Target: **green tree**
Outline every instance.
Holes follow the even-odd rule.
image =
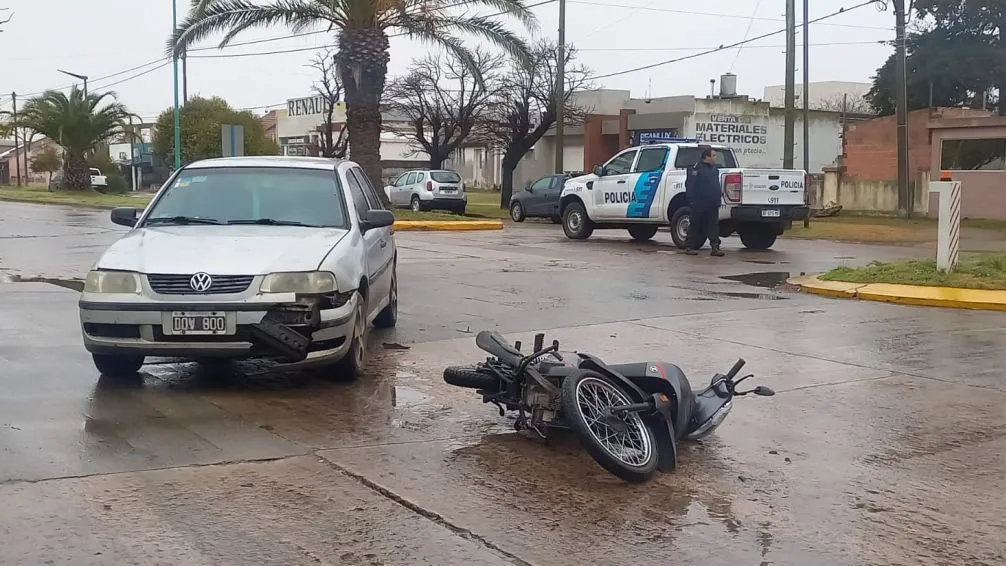
[[[345,92],[351,156],[376,184],[382,178],[380,160],[381,102],[386,80],[391,32],[438,46],[465,62],[474,70],[477,66],[458,34],[475,35],[515,56],[526,57],[527,49],[521,38],[491,15],[474,15],[479,9],[486,8],[517,19],[526,27],[534,27],[536,19],[523,0],[470,0],[462,3],[455,0],[274,0],[264,6],[250,0],[193,0],[193,8],[188,17],[175,31],[169,42],[169,50],[179,54],[195,43],[213,34],[224,32],[221,48],[247,29],[285,25],[295,32],[318,27],[333,29],[338,36],[337,64]]]
[[[973,40],[964,40],[954,37],[944,29],[936,28],[928,31],[909,34],[906,40],[908,109],[912,110],[930,107],[930,98],[933,106],[960,106],[969,105],[975,107],[990,106],[992,102],[987,97],[996,74],[989,47]],[[873,87],[865,97],[879,115],[891,115],[895,114],[895,55],[892,54],[882,67],[878,69],[873,81]]]
[[[28,128],[51,139],[64,149],[63,168],[64,186],[73,189],[88,189],[91,185],[87,158],[106,143],[111,138],[121,132],[125,121],[130,115],[123,105],[114,101],[115,93],[90,93],[85,96],[81,90],[74,85],[69,95],[56,91],[49,91],[27,102],[19,118],[18,126]]]
[[[210,98],[195,97],[190,99],[181,109],[181,138],[182,163],[188,163],[197,160],[222,156],[222,125],[240,125],[244,127],[244,154],[249,155],[274,155],[279,153],[279,149],[275,142],[268,138],[260,121],[251,112],[234,110],[227,102],[218,97]],[[173,110],[169,109],[160,114],[155,124],[152,134],[152,152],[166,162],[172,162],[174,155],[174,143]]]
[[[934,30],[939,29],[958,45],[965,46],[970,55],[975,58],[974,64],[984,66],[985,74],[981,76],[984,89],[989,91],[994,87],[1001,93],[1006,91],[1006,0],[915,0],[914,7],[920,17],[927,18]],[[998,111],[1000,115],[1006,115],[1006,104],[999,102]]]
[[[62,166],[62,159],[56,148],[50,145],[38,153],[32,158],[30,166],[32,172],[37,173],[48,173],[48,181],[51,182],[53,173],[59,170]]]

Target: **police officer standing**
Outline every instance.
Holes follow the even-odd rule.
[[[720,248],[719,227],[719,210],[721,205],[722,193],[719,169],[716,163],[717,154],[713,148],[705,148],[702,152],[700,161],[688,169],[685,187],[691,208],[687,247],[684,253],[688,255],[697,255],[707,238],[711,244],[711,256],[719,257],[724,255]]]

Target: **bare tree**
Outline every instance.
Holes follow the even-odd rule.
[[[876,111],[872,108],[867,100],[862,96],[854,94],[847,95],[838,93],[815,101],[811,100],[811,109],[835,112],[845,112],[849,114],[876,114]]]
[[[500,70],[504,57],[476,49],[472,54],[474,66],[465,63],[456,56],[431,55],[415,62],[407,75],[391,83],[386,92],[390,109],[406,118],[409,126],[397,132],[408,138],[416,148],[429,154],[429,166],[433,169],[441,169],[445,161],[466,141],[481,118],[499,86]]]
[[[333,158],[342,158],[346,156],[348,145],[347,129],[343,127],[339,128],[337,133],[334,123],[335,110],[343,95],[343,88],[337,68],[335,53],[332,49],[327,49],[312,60],[308,66],[320,72],[320,77],[311,88],[322,99],[324,122],[318,128],[320,135],[316,149],[319,156]]]
[[[501,85],[491,105],[481,133],[503,152],[501,207],[507,208],[513,192],[513,174],[521,159],[555,123],[558,105],[557,80],[558,45],[541,40],[531,48],[531,56],[527,61],[513,60],[510,68],[501,79]],[[578,123],[586,111],[571,103],[572,93],[589,88],[590,72],[586,67],[573,64],[575,50],[569,45],[565,50],[564,105],[564,115],[567,123]]]

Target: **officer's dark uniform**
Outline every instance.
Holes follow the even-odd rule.
[[[687,248],[692,251],[699,250],[708,238],[714,253],[718,253],[720,248],[719,227],[719,210],[722,198],[719,169],[716,165],[703,162],[699,162],[688,169],[688,177],[685,184],[686,194],[690,203],[691,209]]]

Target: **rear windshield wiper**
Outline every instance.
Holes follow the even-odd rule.
[[[183,216],[174,216],[172,217],[161,217],[149,218],[143,223],[148,225],[153,224],[205,224],[218,225],[222,223],[218,220],[210,218],[206,218]]]
[[[257,219],[241,219],[228,221],[227,224],[244,224],[267,225],[290,226],[313,227],[319,227],[321,226],[295,221],[280,220],[269,218],[259,218]]]

